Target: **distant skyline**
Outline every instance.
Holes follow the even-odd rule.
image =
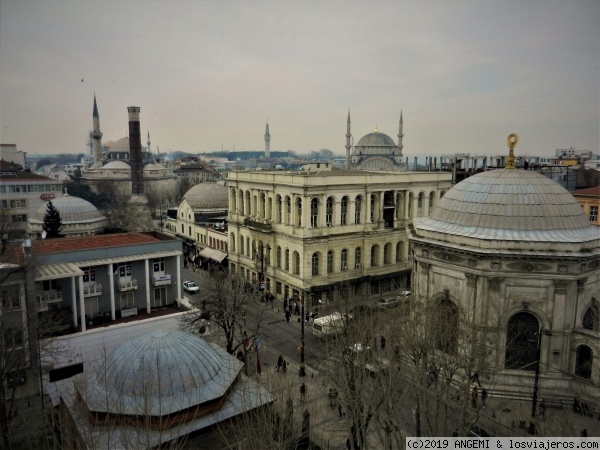
[[[506,154],[506,136],[514,131],[520,136],[516,154],[549,155],[558,147],[600,151],[600,2],[539,0],[439,1],[251,1],[0,0],[0,142],[30,153],[88,153],[87,141],[92,125],[93,96],[96,92],[104,142],[123,138],[127,132],[127,106],[139,106],[143,142],[149,130],[153,150],[196,152],[264,149],[264,127],[269,120],[272,151],[291,150],[301,153],[327,148],[340,155],[345,153],[346,116],[350,108],[354,143],[376,128],[396,141],[401,109],[404,117],[404,156],[424,156],[443,153]]]

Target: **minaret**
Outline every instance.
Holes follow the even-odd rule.
[[[399,125],[398,142],[399,156],[402,156],[402,151],[403,147],[402,140],[404,135],[403,134],[403,120],[402,109],[399,121]]]
[[[351,161],[351,157],[350,153],[351,147],[351,127],[350,110],[348,110],[347,124],[346,143],[345,147],[346,149],[346,169],[350,169]]]
[[[151,145],[149,132],[148,130],[147,139],[147,147],[146,151],[151,153]]]
[[[139,115],[140,111],[140,107],[128,107],[129,127],[130,164],[131,168],[132,194],[141,196],[144,192],[143,177],[142,151]]]
[[[95,93],[94,95],[93,116],[93,130],[90,134],[92,141],[92,150],[94,161],[94,167],[101,167],[102,163],[102,154],[101,139],[103,134],[100,130],[100,122],[96,99]]]
[[[267,119],[266,127],[265,136],[264,134],[265,146],[265,150],[264,154],[265,158],[269,159],[270,157],[270,136],[268,120]]]

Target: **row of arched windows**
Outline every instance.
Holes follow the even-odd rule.
[[[354,269],[361,269],[363,262],[363,252],[361,247],[357,247],[353,250],[343,249],[337,254],[332,250],[327,251],[324,260],[321,252],[314,252],[311,257],[311,274],[315,276]],[[371,267],[401,262],[406,259],[404,242],[400,241],[395,244],[389,243],[381,245],[375,244],[370,247],[368,256]],[[230,242],[232,251],[251,258],[269,265],[271,264],[271,247],[267,245],[263,247],[262,241],[250,240],[250,237],[240,237],[238,250],[235,233],[231,233]],[[274,267],[299,275],[301,268],[301,258],[299,252],[277,246],[275,253]]]
[[[317,198],[312,198],[308,206],[310,210],[310,226],[316,227],[322,224],[330,226],[334,224],[344,225],[371,222],[382,219],[383,206],[394,207],[394,218],[399,219],[409,217],[428,216],[436,200],[436,193],[432,191],[428,194],[421,192],[415,197],[414,193],[408,192],[408,198],[405,198],[406,192],[395,192],[395,198],[386,195],[384,199],[373,193],[367,199],[369,203],[369,211],[364,211],[367,203],[362,195],[357,195],[351,200],[349,196],[343,196],[338,205],[334,196],[328,196],[325,201],[324,218],[321,218],[321,201]],[[272,220],[276,223],[289,225],[302,226],[302,198],[298,197],[292,203],[292,196],[276,195],[274,201],[263,192],[258,195],[251,195],[251,191],[237,190],[232,188],[230,194],[230,210],[243,215],[248,215],[267,220]],[[353,201],[353,217],[349,217],[350,205]],[[425,200],[427,200],[428,211],[423,210],[426,204]],[[440,198],[444,196],[445,191],[440,191]]]
[[[511,317],[507,323],[504,368],[514,370],[535,371],[538,361],[538,347],[541,342],[540,338],[541,328],[538,320],[533,314],[526,312],[518,312]],[[431,324],[434,345],[439,350],[449,354],[457,355],[459,342],[458,335],[458,308],[449,298],[445,297],[438,302],[433,314],[433,320]],[[574,374],[585,379],[590,379],[592,375],[593,351],[588,345],[581,344],[576,347]],[[598,307],[593,305],[585,311],[582,326],[587,329],[598,329]]]

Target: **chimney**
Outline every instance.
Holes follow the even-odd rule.
[[[128,107],[129,125],[130,167],[131,165],[132,195],[144,195],[143,175],[142,152],[140,122],[139,115],[140,111],[140,107]]]

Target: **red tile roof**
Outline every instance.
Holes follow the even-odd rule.
[[[576,196],[580,195],[585,196],[599,196],[600,198],[600,186],[595,187],[583,189],[580,189],[572,192],[572,195]]]
[[[54,239],[37,240],[32,242],[32,253],[36,255],[58,253],[63,252],[103,248],[143,244],[147,243],[160,242],[160,239],[147,234],[133,232],[131,233],[126,233],[92,236]]]

